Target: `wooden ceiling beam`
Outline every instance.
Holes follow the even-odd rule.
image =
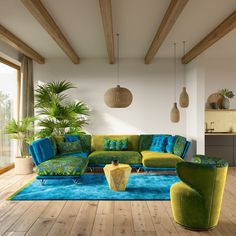
[[[0,40],[6,43],[14,48],[18,51],[31,58],[37,62],[44,65],[45,61],[44,57],[43,57],[29,46],[16,36],[4,27],[5,26],[0,25]]]
[[[155,36],[147,53],[145,57],[145,64],[149,64],[153,59],[170,31],[177,20],[182,11],[189,0],[171,0],[170,4],[164,16]]]
[[[79,57],[74,50],[60,29],[56,23],[42,3],[41,0],[20,0],[23,4],[36,19],[41,25],[49,34],[71,60],[74,64],[78,64],[80,61]]]
[[[113,26],[112,19],[112,11],[111,0],[99,0],[100,6],[100,11],[101,13],[103,26],[106,44],[109,60],[110,65],[115,63],[114,46]]]
[[[195,46],[188,52],[182,57],[182,62],[183,64],[187,64],[202,53],[204,51],[207,49],[223,37],[231,31],[236,28],[236,11],[235,11],[229,16],[220,24],[204,38]]]

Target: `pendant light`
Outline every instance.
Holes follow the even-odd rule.
[[[177,83],[176,76],[176,67],[177,69],[176,65],[177,67],[176,62],[176,43],[174,43],[174,70],[175,86],[175,91],[174,95],[175,97],[175,101],[171,110],[170,116],[171,122],[178,123],[180,119],[180,114],[179,110],[177,106],[176,97],[176,87]]]
[[[179,103],[182,108],[187,108],[189,105],[189,97],[187,92],[186,89],[185,82],[186,84],[185,75],[185,64],[184,67],[184,85],[181,93],[179,99]],[[185,43],[187,42],[183,41],[183,57],[185,54]]]
[[[104,100],[106,105],[112,108],[124,108],[129,106],[132,102],[133,98],[132,94],[129,89],[122,87],[119,84],[119,34],[117,34],[117,86],[109,89],[106,92],[104,96]]]

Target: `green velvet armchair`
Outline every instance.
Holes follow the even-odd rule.
[[[218,222],[220,214],[223,195],[227,172],[228,167],[228,163],[222,159],[212,158],[200,155],[196,155],[192,162],[182,162],[177,164],[177,173],[182,182],[180,182],[173,184],[170,191],[171,199],[172,211],[175,221],[185,227],[195,230],[207,230],[216,226]]]

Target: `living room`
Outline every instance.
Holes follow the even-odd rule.
[[[195,235],[236,235],[235,205],[236,125],[235,73],[236,53],[236,4],[235,0],[94,0],[0,0],[0,206],[0,235]]]

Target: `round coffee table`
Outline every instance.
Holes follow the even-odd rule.
[[[132,168],[127,164],[120,164],[116,165],[112,164],[107,164],[103,169],[109,186],[110,190],[119,191],[124,191],[126,187],[130,173]]]

